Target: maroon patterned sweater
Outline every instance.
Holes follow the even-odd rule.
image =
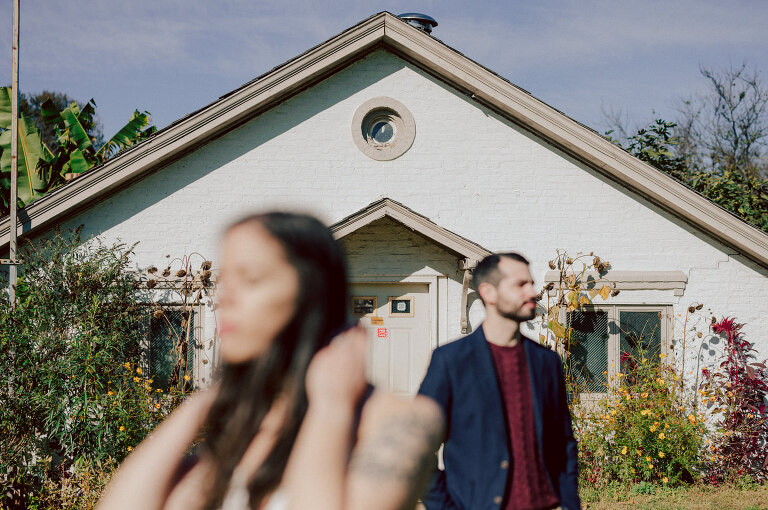
[[[527,362],[522,342],[512,347],[499,346],[489,342],[506,416],[506,424],[511,456],[503,509],[508,510],[538,510],[556,508],[559,503],[550,484],[537,446],[533,410],[533,406]]]

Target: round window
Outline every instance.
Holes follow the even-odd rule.
[[[415,125],[412,116],[405,106],[392,98],[380,97],[368,101],[359,107],[355,114],[352,125],[354,141],[360,150],[365,154],[375,160],[392,160],[406,152],[412,146],[415,136]]]
[[[381,146],[394,143],[396,139],[397,129],[397,114],[394,112],[385,112],[381,110],[377,110],[366,116],[361,126],[364,137],[369,144],[375,146]]]
[[[396,129],[393,123],[388,118],[383,120],[378,120],[374,122],[370,130],[370,138],[376,143],[382,144],[390,142],[393,139]]]

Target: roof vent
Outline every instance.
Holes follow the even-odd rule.
[[[419,13],[402,13],[398,17],[407,23],[429,34],[431,34],[433,28],[438,25],[437,21],[433,18],[427,15]]]

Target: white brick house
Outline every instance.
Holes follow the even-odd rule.
[[[215,260],[222,227],[247,212],[278,207],[314,212],[333,227],[348,249],[353,298],[349,308],[371,328],[374,378],[400,392],[414,392],[433,349],[478,326],[483,308],[468,288],[468,270],[487,252],[517,250],[530,258],[535,279],[543,284],[556,249],[597,253],[613,264],[609,277],[622,292],[598,309],[608,341],[597,348],[595,364],[618,361],[618,339],[609,324],[658,317],[656,341],[665,352],[683,335],[678,318],[693,303],[702,303],[717,316],[735,316],[765,358],[768,352],[768,237],[655,169],[630,156],[595,133],[430,36],[388,13],[379,13],[171,125],[149,139],[26,208],[22,219],[24,236],[36,237],[57,224],[69,227],[84,224],[84,235],[97,234],[106,240],[139,241],[135,259],[139,268],[161,264],[166,254],[177,256],[197,251]],[[215,337],[214,313],[208,308],[199,310],[197,360],[216,358],[205,340]],[[0,251],[7,254],[10,225],[7,217],[0,222]],[[705,327],[692,356],[711,351]],[[536,339],[540,325],[533,323],[524,331]],[[212,365],[198,365],[199,380]]]

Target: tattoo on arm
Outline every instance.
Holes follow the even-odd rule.
[[[442,423],[441,418],[412,414],[395,416],[377,425],[370,436],[357,445],[350,461],[350,474],[375,478],[379,481],[404,481],[416,483],[420,476],[432,471],[429,467],[436,463],[435,452],[441,443]]]

